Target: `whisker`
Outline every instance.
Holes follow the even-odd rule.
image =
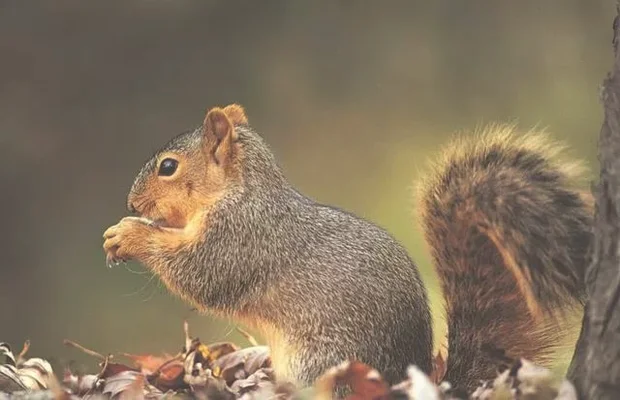
[[[229,337],[235,330],[235,328],[233,324],[229,321],[225,327],[229,329],[223,336],[220,340],[223,341]]]
[[[153,285],[152,288],[150,295],[146,298],[141,301],[146,302],[147,302],[151,300],[155,295],[155,294],[157,291],[158,287],[155,285]],[[149,281],[150,282],[154,279],[155,275],[153,275]]]
[[[153,273],[150,278],[138,289],[133,292],[124,294],[120,296],[127,297],[134,296],[145,290],[150,283],[151,283],[155,276]]]
[[[150,273],[151,272],[144,270],[146,271],[140,271],[134,270],[127,265],[128,264],[123,264],[124,268],[129,272],[133,274],[140,275],[145,275]]]

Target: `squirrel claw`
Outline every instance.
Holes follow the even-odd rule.
[[[108,255],[106,258],[106,266],[109,268],[113,268],[111,267],[117,266],[122,263],[124,264],[126,261],[126,260],[118,258]]]

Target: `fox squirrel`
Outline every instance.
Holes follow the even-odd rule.
[[[132,259],[144,264],[162,280],[171,291],[199,309],[232,318],[262,332],[271,348],[273,366],[279,378],[309,385],[328,368],[348,359],[358,359],[378,369],[391,384],[401,379],[410,363],[430,374],[432,368],[433,334],[427,292],[417,269],[404,248],[386,230],[342,210],[317,203],[295,190],[286,180],[264,140],[250,127],[243,108],[235,104],[209,110],[201,127],[175,137],[142,167],[128,196],[128,210],[138,216],[127,216],[104,233],[104,247],[110,264]],[[577,169],[556,159],[557,147],[539,134],[515,135],[509,127],[495,126],[474,141],[455,141],[420,188],[418,197],[421,220],[446,300],[448,327],[447,381],[463,389],[472,389],[482,379],[493,378],[498,363],[493,352],[543,362],[562,332],[558,318],[564,310],[584,302],[584,273],[591,236],[592,205],[586,196],[571,186]]]

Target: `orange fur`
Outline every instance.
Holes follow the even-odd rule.
[[[157,221],[163,221],[167,227],[184,228],[197,214],[210,209],[221,197],[227,185],[233,180],[239,178],[233,161],[236,152],[234,127],[226,114],[219,108],[212,108],[205,118],[204,153],[165,152],[158,156],[157,164],[168,158],[172,158],[178,161],[177,171],[170,177],[158,176],[156,170],[151,176],[145,177],[145,189],[138,193],[130,193],[129,200],[139,215]],[[226,169],[219,168],[218,164],[224,165]]]
[[[223,110],[234,125],[248,125],[248,120],[245,114],[245,112],[242,106],[238,104],[233,104],[226,106]]]
[[[195,152],[168,150],[157,153],[154,160],[155,168],[147,174],[139,176],[139,190],[132,190],[128,197],[128,205],[143,218],[127,217],[108,229],[104,235],[104,249],[110,260],[135,260],[147,266],[161,277],[162,281],[174,292],[190,303],[197,305],[182,289],[174,285],[174,277],[168,276],[167,260],[173,259],[180,250],[191,248],[199,241],[208,225],[208,214],[225,192],[228,185],[241,178],[235,162],[237,151],[235,143],[235,130],[228,113],[238,121],[244,113],[240,107],[229,106],[225,110],[217,107],[210,110],[205,117],[204,132],[200,144]],[[158,175],[159,166],[166,159],[173,159],[178,163],[174,173],[170,176]]]
[[[109,255],[115,258],[124,260],[131,259],[146,263],[157,270],[159,256],[163,253],[172,255],[185,248],[189,248],[200,240],[204,224],[202,215],[197,215],[183,229],[153,226],[146,218],[125,217],[117,224],[107,229],[104,234],[104,248]]]
[[[531,314],[534,320],[542,320],[544,316],[544,313],[541,306],[535,296],[532,290],[531,281],[532,278],[527,268],[520,267],[515,258],[515,252],[505,247],[507,242],[502,239],[501,231],[494,229],[488,229],[485,233],[494,244],[502,258],[505,266],[514,276],[516,282]]]
[[[219,140],[223,140],[227,136],[231,134],[234,129],[233,124],[224,110],[218,107],[210,109],[205,118],[204,123],[205,130],[207,135],[211,135],[215,136]]]

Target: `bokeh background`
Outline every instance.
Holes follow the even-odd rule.
[[[72,360],[87,369],[93,361],[61,344],[66,337],[102,352],[176,352],[182,344],[182,320],[189,317],[191,331],[206,341],[232,340],[245,344],[230,321],[199,316],[170,294],[139,265],[109,269],[105,267],[101,234],[125,214],[125,197],[136,172],[155,149],[177,133],[200,124],[207,107],[237,102],[245,105],[251,123],[271,144],[290,180],[310,197],[351,210],[385,227],[407,246],[428,281],[440,334],[442,325],[440,300],[427,251],[412,217],[411,186],[426,164],[454,132],[496,121],[514,122],[524,130],[539,125],[571,146],[570,154],[587,160],[596,178],[597,137],[602,118],[598,89],[611,63],[611,25],[614,12],[614,0],[428,1],[285,1],[128,0],[120,1],[0,1],[0,204],[0,339],[18,348],[26,338],[32,341],[31,353],[62,363]]]

